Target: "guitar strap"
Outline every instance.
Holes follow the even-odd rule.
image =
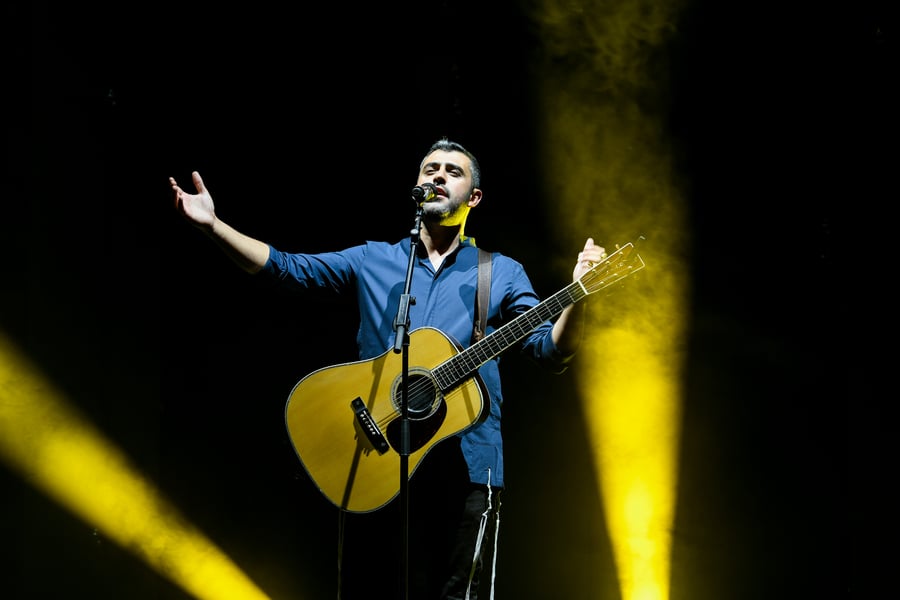
[[[492,259],[491,253],[479,248],[478,279],[478,287],[476,291],[476,316],[474,324],[472,340],[474,344],[484,337],[486,328],[490,290]]]

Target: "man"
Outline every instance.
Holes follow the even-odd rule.
[[[395,579],[397,561],[403,558],[394,541],[401,533],[396,503],[371,513],[343,515],[340,541],[341,590],[344,600],[403,597],[400,592],[406,585],[411,600],[477,599],[484,544],[490,542],[493,521],[487,517],[489,507],[496,513],[504,483],[502,438],[500,428],[502,397],[498,360],[490,360],[478,369],[490,397],[486,418],[433,447],[410,479],[409,556],[414,564],[407,582]],[[197,194],[188,194],[170,177],[175,204],[179,212],[214,241],[243,270],[300,289],[320,288],[328,291],[356,293],[361,321],[357,336],[360,360],[373,359],[395,346],[395,322],[409,264],[411,238],[394,243],[372,241],[339,251],[316,254],[286,253],[241,233],[217,217],[211,196],[197,171],[191,175]],[[478,248],[463,232],[469,212],[482,201],[480,165],[474,155],[458,143],[443,138],[431,145],[420,165],[416,186],[426,192],[421,207],[423,216],[409,293],[416,301],[408,310],[408,333],[424,327],[436,328],[465,347],[472,343],[478,276]],[[586,301],[566,307],[556,319],[536,326],[518,345],[523,353],[552,372],[561,374],[579,346]],[[486,329],[488,334],[540,302],[521,264],[497,252],[491,254],[492,276]],[[576,280],[607,255],[590,237],[578,255],[572,277]]]

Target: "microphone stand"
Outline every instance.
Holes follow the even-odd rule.
[[[409,336],[409,307],[415,304],[415,299],[410,294],[413,273],[422,219],[424,211],[422,204],[417,202],[417,209],[411,235],[409,258],[403,293],[400,297],[398,312],[393,324],[396,335],[393,351],[402,354],[401,388],[400,403],[401,408],[400,439],[400,478],[399,483],[401,510],[401,523],[402,541],[400,581],[403,591],[402,599],[408,598],[409,549],[408,544],[409,483],[408,478],[410,446],[410,429],[408,404]]]

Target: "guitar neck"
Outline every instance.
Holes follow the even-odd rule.
[[[466,349],[432,369],[432,374],[441,390],[445,392],[467,379],[481,366],[502,353],[523,339],[541,324],[558,316],[566,308],[598,290],[603,289],[644,268],[645,264],[639,254],[632,252],[634,248],[632,242],[620,247],[602,263],[596,265],[578,279]]]
[[[517,317],[466,349],[432,369],[432,374],[441,390],[446,391],[468,378],[481,366],[504,352],[523,339],[532,331],[546,321],[555,318],[567,307],[585,298],[589,294],[579,282],[573,282],[564,288]]]

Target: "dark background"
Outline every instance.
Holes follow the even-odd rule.
[[[525,263],[542,295],[565,284],[539,240],[550,232],[540,216],[539,165],[528,79],[537,42],[516,4],[457,0],[423,7],[222,5],[199,8],[177,3],[7,4],[6,135],[0,325],[201,530],[205,532],[275,600],[334,597],[336,514],[308,481],[289,444],[281,417],[288,392],[306,372],[352,358],[355,327],[348,305],[297,300],[246,277],[174,212],[167,177],[189,186],[190,170],[200,170],[225,221],[286,250],[316,251],[407,235],[415,208],[406,199],[424,148],[442,134],[460,140],[479,155],[493,199],[472,216],[469,233]],[[668,127],[689,192],[694,243],[692,327],[673,563],[672,599],[871,598],[890,570],[889,555],[870,546],[894,531],[889,404],[876,376],[892,366],[879,348],[890,340],[889,244],[894,232],[888,176],[896,171],[896,14],[883,3],[769,5],[696,1],[686,6],[678,34],[666,50],[674,70]],[[505,420],[510,485],[501,535],[497,598],[617,598],[617,583],[574,394],[572,372],[551,378],[512,358],[505,362],[508,404]],[[186,595],[5,468],[1,468],[4,598],[180,598]],[[552,398],[559,409],[534,415],[531,407]]]

